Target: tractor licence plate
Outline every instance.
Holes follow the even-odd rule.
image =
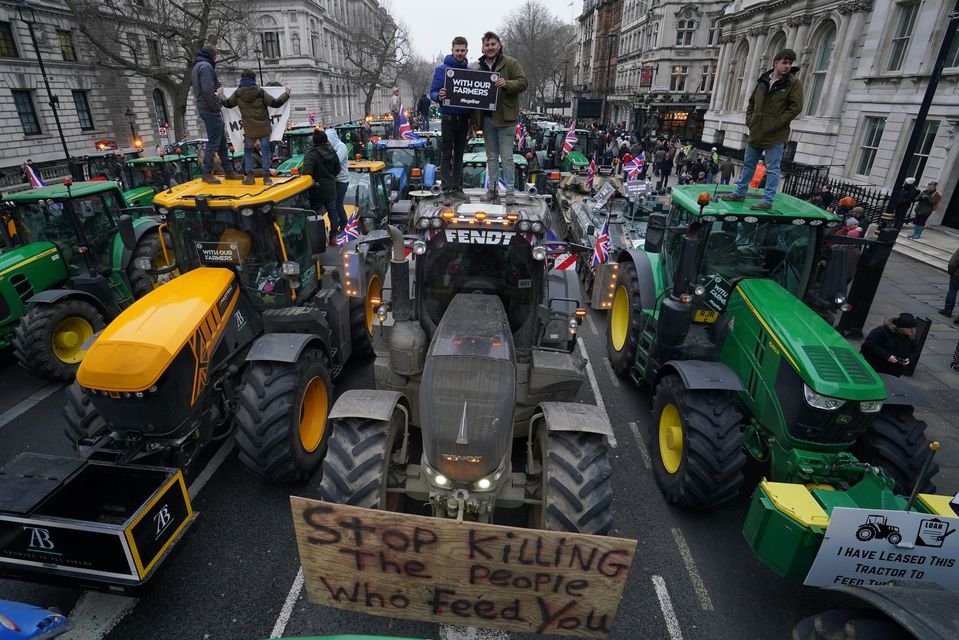
[[[700,323],[715,323],[720,314],[716,311],[704,309],[696,309],[694,316],[693,321]]]

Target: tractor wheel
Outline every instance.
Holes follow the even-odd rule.
[[[613,525],[611,474],[607,445],[602,435],[583,432],[550,432],[543,426],[537,435],[537,451],[543,474],[538,485],[540,504],[530,509],[529,523],[532,528],[600,535],[608,535]]]
[[[876,414],[871,425],[864,436],[860,439],[854,452],[861,460],[882,468],[895,482],[895,492],[904,495],[909,495],[914,487],[927,454],[929,442],[925,435],[926,423],[915,417],[913,406],[889,405]],[[921,493],[935,493],[936,487],[932,481],[939,468],[938,464],[931,464],[921,488]]]
[[[247,365],[239,392],[239,407],[234,419],[237,427],[236,438],[240,460],[255,474],[274,482],[288,483],[306,480],[321,462],[326,452],[328,438],[327,419],[332,393],[328,358],[320,350],[308,347],[294,363],[270,362],[252,362]]]
[[[612,306],[608,312],[607,333],[607,351],[613,371],[620,376],[627,376],[634,363],[641,332],[642,308],[638,278],[636,269],[632,262],[627,261],[620,264],[618,284],[615,290]]]
[[[863,526],[858,529],[855,535],[858,541],[867,542],[875,537],[875,530],[870,526]]]
[[[138,299],[147,294],[161,284],[156,277],[140,269],[135,267],[135,261],[139,258],[149,258],[154,268],[159,269],[170,266],[175,260],[173,253],[173,244],[171,236],[167,233],[163,233],[163,244],[161,245],[160,234],[148,230],[139,240],[134,250],[126,272],[131,282],[133,296]],[[165,259],[163,249],[164,244],[167,249],[167,256]]]
[[[109,430],[104,420],[90,400],[87,391],[75,381],[67,388],[67,404],[63,407],[62,411],[66,424],[64,432],[74,451],[78,451],[78,442],[83,439],[92,439],[107,434]]]
[[[877,609],[839,609],[828,611],[803,619],[792,629],[791,640],[852,640],[866,638],[873,640],[902,640],[911,639],[915,637],[896,622]]]
[[[373,273],[369,273],[367,291],[364,298],[353,303],[350,308],[350,329],[352,345],[352,356],[359,358],[367,358],[373,354],[373,331],[376,318],[376,309],[370,300],[374,297],[382,297],[382,284],[379,276]]]
[[[401,448],[404,423],[403,413],[398,408],[393,411],[391,420],[383,421],[361,418],[345,418],[332,420],[330,426],[332,431],[327,455],[323,462],[323,471],[320,489],[321,500],[367,508],[397,511],[403,498],[401,493],[387,491],[391,487],[402,487],[402,480],[391,473],[396,464],[403,465],[405,461],[394,460],[397,450]]]
[[[94,306],[87,302],[77,299],[64,299],[50,304],[36,304],[21,318],[13,342],[15,356],[20,366],[37,376],[48,379],[68,381],[74,378],[85,351],[82,347],[86,341],[105,326],[104,318]]]
[[[741,416],[735,406],[735,395],[727,391],[686,389],[678,375],[668,375],[656,387],[653,416],[652,451],[654,475],[667,501],[689,508],[706,509],[720,505],[737,497],[743,482],[742,469],[746,459],[742,446]]]

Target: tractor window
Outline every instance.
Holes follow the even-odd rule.
[[[469,164],[463,166],[463,188],[485,188],[486,164],[478,165]]]
[[[152,163],[138,163],[130,166],[132,177],[131,188],[137,188],[146,186],[158,189],[162,188],[164,184],[163,165]]]
[[[112,248],[115,235],[116,223],[113,213],[102,194],[96,194],[74,200],[73,204],[97,265],[97,270],[102,273],[108,273],[112,267]]]
[[[290,156],[304,154],[312,145],[312,134],[308,135],[294,135],[288,136],[288,145]]]
[[[669,215],[667,223],[668,227],[665,237],[661,254],[664,264],[664,279],[667,284],[667,289],[671,286],[675,272],[680,251],[682,247],[682,240],[686,233],[686,229],[693,220],[694,215],[682,207],[674,205]]]
[[[359,206],[366,210],[370,210],[372,203],[370,189],[370,174],[350,171],[349,176],[349,184],[345,200],[345,204]]]
[[[414,148],[393,148],[383,150],[383,160],[388,167],[402,167],[408,172],[415,164],[416,160]]]
[[[82,269],[82,256],[74,249],[78,243],[75,230],[71,223],[63,203],[50,200],[39,200],[39,201],[15,203],[15,211],[17,234],[21,245],[42,241],[52,242],[57,245],[70,273],[76,276]]]
[[[386,190],[381,174],[380,176],[371,178],[371,182],[373,186],[376,203],[376,210],[379,212],[385,212],[389,211],[389,195]]]
[[[297,292],[298,298],[306,296],[313,292],[317,286],[317,276],[316,267],[310,252],[306,229],[307,216],[313,213],[309,208],[309,199],[304,191],[294,197],[281,203],[276,211],[276,223],[281,232],[286,255],[288,260],[297,262],[300,266],[300,277],[301,285]]]

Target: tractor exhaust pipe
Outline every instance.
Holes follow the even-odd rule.
[[[400,230],[392,225],[388,225],[388,231],[390,236],[392,249],[391,263],[392,309],[394,321],[398,322],[411,320],[412,307],[409,292],[409,264],[406,260],[403,236]]]

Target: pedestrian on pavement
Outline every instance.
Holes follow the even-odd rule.
[[[957,249],[950,258],[947,269],[950,278],[948,291],[945,298],[944,307],[938,310],[939,313],[947,317],[951,317],[955,306],[957,294],[959,291],[959,249]],[[959,317],[953,322],[959,325]]]
[[[392,91],[392,95],[389,101],[389,106],[392,117],[392,139],[399,139],[400,113],[403,106],[399,87],[393,87]]]
[[[799,68],[793,66],[797,55],[792,49],[783,49],[774,56],[773,68],[761,75],[749,100],[746,112],[746,122],[750,132],[746,146],[743,172],[734,192],[720,196],[724,200],[743,201],[761,155],[765,157],[766,179],[763,199],[750,208],[757,210],[771,210],[780,177],[780,167],[785,143],[790,133],[790,122],[803,111],[803,87],[798,75]]]
[[[213,175],[214,153],[218,155],[225,172],[225,178],[229,180],[239,179],[238,175],[233,173],[217,91],[220,85],[215,69],[218,52],[214,46],[206,45],[195,54],[195,61],[191,74],[192,84],[197,112],[205,125],[207,140],[202,165],[202,181],[212,184],[219,184],[220,180]]]
[[[864,358],[873,368],[878,373],[885,373],[899,377],[916,356],[916,344],[915,340],[917,321],[914,315],[907,313],[901,313],[898,317],[886,319],[882,325],[870,331],[861,347],[861,352]]]
[[[482,36],[483,55],[478,61],[478,69],[496,72],[499,76],[495,83],[499,90],[496,109],[493,113],[477,110],[478,117],[482,117],[482,127],[486,143],[488,191],[483,197],[483,201],[490,202],[497,199],[497,179],[501,179],[507,186],[505,203],[508,207],[514,204],[515,169],[512,156],[516,125],[519,113],[519,95],[528,89],[528,80],[521,64],[514,58],[504,54],[500,37],[493,32],[489,31]]]
[[[834,199],[834,195],[831,190],[831,186],[827,183],[824,183],[820,189],[819,196],[821,199],[823,208],[827,207],[833,203]]]
[[[290,96],[290,89],[285,85],[283,94],[276,98],[257,85],[255,72],[249,69],[241,71],[239,86],[228,99],[225,95],[222,85],[217,90],[218,98],[222,105],[229,108],[239,107],[242,119],[244,136],[244,174],[243,185],[254,185],[253,167],[253,152],[255,144],[259,142],[263,167],[268,169],[271,163],[270,144],[270,136],[272,132],[272,125],[268,107],[278,108],[287,102]],[[272,185],[270,177],[267,173],[263,178],[263,185]]]
[[[337,195],[336,178],[341,166],[340,161],[325,132],[321,129],[315,129],[312,135],[313,145],[306,151],[302,168],[302,175],[308,175],[312,177],[314,182],[310,190],[310,207],[319,213],[327,213],[330,220],[331,242],[335,242],[335,238],[342,230],[345,225],[345,220],[340,220],[337,212],[336,199]]]
[[[447,69],[452,68],[467,69],[468,42],[465,37],[457,36],[452,39],[451,53],[445,57],[444,62],[435,68],[430,89],[430,98],[440,104],[441,120],[441,140],[442,147],[440,167],[440,177],[446,202],[450,204],[453,197],[465,199],[463,188],[463,158],[470,126],[470,118],[472,110],[460,107],[445,105],[446,91],[444,87]]]
[[[726,158],[719,163],[720,180],[720,184],[726,185],[730,184],[731,179],[734,170],[734,166],[730,158]]]
[[[910,239],[919,239],[928,219],[934,211],[936,211],[941,203],[942,197],[937,190],[938,182],[934,180],[929,182],[925,190],[919,194],[916,203],[914,225],[914,229]]]
[[[893,204],[895,213],[898,220],[905,221],[910,207],[916,200],[920,193],[919,189],[915,186],[916,179],[913,177],[907,177],[904,181],[897,198]]]
[[[336,177],[336,210],[339,223],[340,226],[345,226],[348,222],[345,207],[345,200],[349,185],[348,150],[345,144],[339,139],[337,131],[331,127],[326,129],[326,135],[340,162],[340,170]]]
[[[417,109],[420,114],[422,122],[422,131],[428,131],[429,129],[431,100],[430,97],[424,94],[420,96],[416,104]]]

